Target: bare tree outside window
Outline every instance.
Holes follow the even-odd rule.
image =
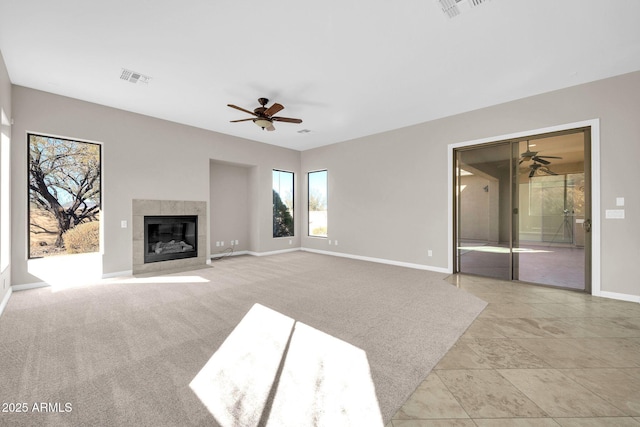
[[[29,134],[29,234],[30,258],[34,258],[62,254],[95,252],[99,251],[99,221],[101,205],[101,148],[99,144],[76,141],[33,134]]]
[[[277,170],[273,170],[272,173],[273,186],[272,190],[273,200],[273,238],[284,237],[289,237],[294,236],[294,219],[293,215],[294,209],[294,174],[291,172]]]

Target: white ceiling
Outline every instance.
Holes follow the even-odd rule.
[[[12,83],[266,143],[301,150],[352,139],[590,81],[640,70],[640,0],[490,0],[450,20],[441,10],[437,0],[332,0],[316,1],[284,0],[269,2],[253,0],[172,0],[0,0],[0,46]],[[228,123],[250,116],[226,106],[229,102],[253,111],[260,96],[287,107],[279,115],[304,119],[302,124],[276,123],[276,132],[265,132],[250,122]],[[133,84],[119,79],[123,67],[152,77],[149,84]]]

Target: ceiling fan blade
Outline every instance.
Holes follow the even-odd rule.
[[[246,118],[248,119],[242,119],[229,121],[233,123],[235,122],[238,122],[251,121],[255,119],[251,118]]]
[[[277,121],[292,123],[302,123],[302,120],[300,119],[295,118],[277,117],[271,117],[272,120]]]
[[[532,169],[531,172],[530,172],[528,177],[531,178],[535,175],[536,169]]]
[[[535,157],[542,158],[547,158],[558,159],[562,159],[562,157],[552,156],[537,156]]]
[[[227,106],[241,111],[245,112],[254,116],[257,116],[254,112],[250,111],[232,104],[227,104]]]
[[[543,172],[549,175],[557,176],[558,174],[552,171],[547,168],[541,168],[542,172]]]
[[[537,156],[534,156],[532,159],[535,161],[545,165],[548,165],[552,163],[548,161],[541,158]]]
[[[265,128],[268,131],[274,131],[276,130],[274,126],[272,125],[274,124],[269,124],[271,125]]]
[[[526,160],[524,158],[520,160],[519,163],[520,164],[521,164]]]
[[[264,113],[267,116],[272,116],[285,108],[285,107],[278,103],[274,103],[273,105],[265,110]]]

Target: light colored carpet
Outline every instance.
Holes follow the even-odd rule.
[[[100,284],[58,291],[47,288],[14,293],[0,321],[0,394],[3,402],[26,402],[29,413],[0,413],[0,424],[23,425],[221,425],[225,427],[248,427],[254,425],[348,425],[384,425],[487,304],[444,281],[443,274],[300,252],[267,257],[233,256],[214,263],[212,268],[155,277],[114,279]],[[45,402],[56,413],[33,412],[34,403]],[[72,412],[62,412],[68,402]]]

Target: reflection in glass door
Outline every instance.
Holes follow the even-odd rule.
[[[519,167],[518,180],[519,201],[518,206],[519,216],[518,244],[514,247],[518,268],[514,275],[518,280],[536,283],[585,290],[585,231],[583,227],[584,221],[588,218],[587,189],[585,174],[585,139],[584,132],[578,132],[527,141],[519,141],[520,153],[539,153],[531,159],[525,158]]]
[[[461,272],[510,280],[512,268],[511,247],[511,172],[514,162],[511,145],[507,142],[492,145],[457,151],[456,161],[458,201],[457,230],[457,270]]]
[[[456,272],[584,290],[589,290],[589,269],[590,237],[588,229],[590,215],[589,170],[584,167],[589,164],[589,130],[582,129],[551,135],[533,136],[525,140],[507,141],[486,145],[456,149]]]

